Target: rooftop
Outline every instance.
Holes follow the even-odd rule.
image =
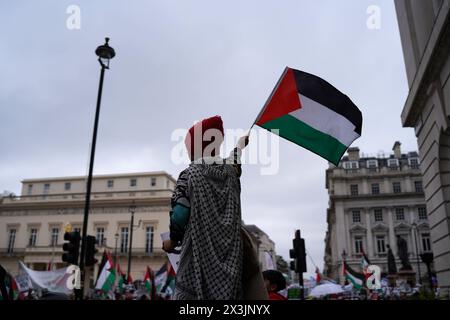
[[[153,171],[151,172],[143,172],[129,173],[109,174],[93,175],[93,179],[98,179],[119,178],[135,177],[158,176],[166,176],[174,182],[177,182],[171,175],[164,171]],[[51,177],[39,178],[25,179],[20,182],[24,183],[38,182],[57,181],[65,181],[86,180],[87,176],[64,176],[62,177]]]

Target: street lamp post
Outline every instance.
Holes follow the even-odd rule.
[[[415,243],[416,255],[417,264],[418,274],[419,284],[422,285],[421,273],[420,264],[420,258],[418,252],[417,235],[417,225],[418,224],[414,223],[412,225],[414,232],[414,239]]]
[[[87,232],[88,218],[89,214],[92,179],[93,169],[95,154],[96,142],[98,125],[101,101],[104,75],[105,69],[109,69],[109,62],[115,55],[114,49],[108,45],[109,38],[105,38],[105,44],[98,47],[95,52],[98,57],[98,60],[101,66],[101,71],[100,76],[98,93],[95,117],[93,135],[91,147],[89,170],[86,188],[86,193],[83,224],[82,237],[82,241],[79,266],[81,273],[81,283],[82,285],[81,292],[83,292],[84,286],[84,275],[85,259]]]
[[[132,249],[133,234],[134,224],[134,215],[136,208],[135,204],[131,205],[129,209],[131,213],[130,230],[130,238],[129,249],[128,266],[128,270],[127,277],[129,277],[131,270]]]

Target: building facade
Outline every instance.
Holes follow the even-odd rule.
[[[367,255],[371,263],[380,266],[382,273],[387,274],[387,260],[388,244],[392,250],[397,262],[397,270],[401,267],[400,261],[397,254],[397,236],[401,236],[407,243],[409,259],[418,278],[418,261],[422,278],[426,275],[426,267],[418,256],[422,253],[431,251],[430,230],[426,209],[418,155],[415,151],[407,154],[401,154],[400,142],[396,142],[393,149],[395,153],[389,156],[361,157],[359,148],[349,148],[348,153],[341,161],[338,167],[331,165],[326,172],[326,185],[329,195],[329,207],[327,211],[327,221],[328,227],[325,239],[324,275],[333,279],[343,281],[342,272],[342,264],[344,257],[350,266],[356,270],[362,270],[361,264],[363,252]]]
[[[246,228],[250,233],[256,246],[257,251],[257,255],[259,262],[261,270],[271,269],[270,263],[271,265],[272,263],[274,268],[277,268],[277,258],[275,250],[275,244],[265,232],[255,225],[245,225]],[[268,257],[270,257],[271,261],[268,261]]]
[[[450,0],[411,1],[405,0],[396,0],[395,3],[409,87],[409,93],[401,115],[403,127],[414,127],[418,143],[426,204],[430,223],[432,244],[434,253],[434,261],[438,282],[442,288],[450,289],[450,120],[450,83],[449,79],[450,71]]]
[[[132,279],[142,279],[147,265],[154,269],[159,269],[166,260],[166,255],[162,250],[160,234],[169,230],[169,220],[170,200],[176,181],[165,172],[140,173],[93,176],[91,204],[87,233],[96,237],[98,251],[97,258],[100,262],[104,249],[108,250],[120,266],[123,272],[127,272],[131,228],[133,228],[131,270]],[[0,263],[15,275],[18,271],[18,262],[22,261],[34,270],[47,270],[50,263],[56,268],[66,266],[61,260],[64,229],[69,223],[74,231],[81,231],[83,221],[86,185],[86,177],[61,177],[59,178],[33,179],[22,180],[22,195],[5,197],[0,200]],[[97,274],[98,264],[91,270],[91,274]],[[134,214],[134,226],[130,225],[132,211]],[[91,276],[91,284],[95,277]]]

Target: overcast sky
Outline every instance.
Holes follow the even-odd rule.
[[[286,1],[250,0],[242,1],[78,1],[0,1],[0,191],[7,190],[20,194],[20,180],[28,178],[81,175],[86,174],[98,86],[99,68],[94,51],[107,35],[117,54],[106,73],[94,173],[99,174],[165,170],[176,178],[184,166],[171,162],[171,133],[178,128],[188,128],[195,120],[221,114],[226,128],[249,128],[286,65],[315,74],[325,79],[347,94],[362,111],[364,120],[362,137],[353,143],[366,153],[391,152],[394,141],[400,140],[404,151],[417,150],[413,129],[401,127],[400,115],[407,93],[405,70],[393,1],[358,0],[336,1],[332,0]],[[278,174],[261,176],[259,165],[245,165],[242,180],[242,212],[245,223],[258,225],[275,241],[277,252],[287,260],[295,229],[301,229],[308,251],[322,270],[328,199],[325,181],[326,160],[287,141],[280,140],[280,166]],[[68,5],[77,5],[81,11],[81,29],[67,29]],[[369,29],[366,24],[369,15],[365,12],[371,4],[381,9],[381,29]],[[308,275],[315,271],[309,258]]]

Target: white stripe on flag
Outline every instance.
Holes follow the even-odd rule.
[[[103,286],[106,280],[110,273],[109,268],[110,270],[111,266],[108,259],[105,264],[103,268],[97,281],[97,283],[95,289],[102,289]]]
[[[313,128],[333,137],[346,146],[349,146],[356,139],[361,136],[355,132],[355,126],[346,118],[332,110],[303,95],[299,94],[300,100],[302,107],[290,113],[289,114]]]

